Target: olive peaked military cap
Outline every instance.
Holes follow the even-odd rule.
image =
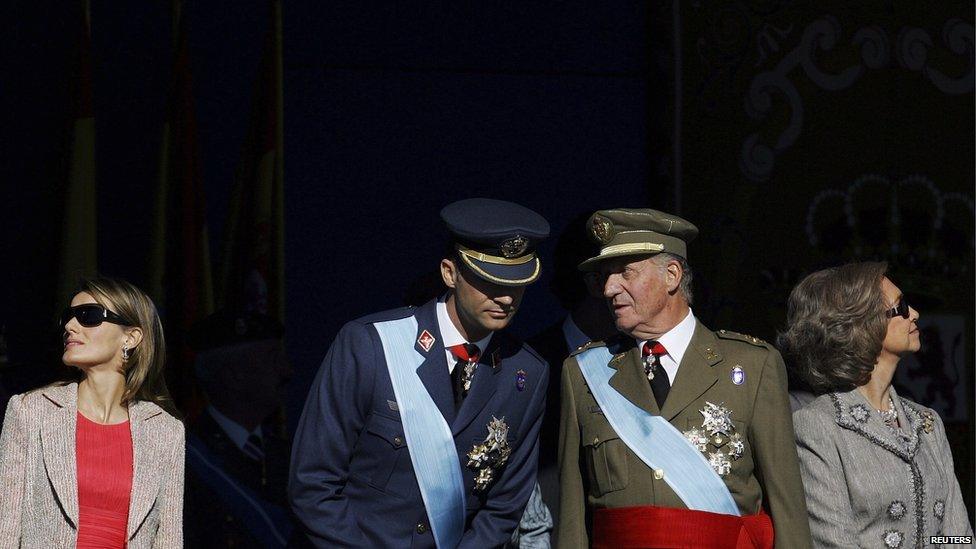
[[[662,253],[670,253],[687,258],[687,244],[699,234],[696,226],[686,220],[674,215],[651,209],[637,209],[620,208],[596,211],[587,221],[587,234],[601,246],[599,254],[582,262],[578,268],[583,271],[597,270],[600,261],[616,257]]]
[[[445,206],[440,213],[460,258],[478,277],[493,283],[506,286],[522,286],[534,282],[539,276],[541,265],[535,251],[536,246],[549,235],[549,224],[542,216],[527,208],[511,202],[484,198],[473,198],[458,201]]]

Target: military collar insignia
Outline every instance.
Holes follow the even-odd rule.
[[[485,493],[496,479],[497,472],[506,464],[511,453],[511,449],[508,444],[508,427],[504,420],[492,416],[492,420],[487,425],[488,434],[484,442],[475,445],[467,454],[468,460],[467,467],[474,471],[474,485],[473,490],[478,493]]]
[[[420,335],[417,341],[418,345],[426,352],[429,352],[436,340],[429,331],[425,329]]]
[[[694,447],[705,456],[711,466],[719,476],[724,476],[730,473],[732,464],[744,454],[745,444],[741,434],[737,432],[731,418],[731,410],[721,405],[717,405],[706,401],[705,407],[699,411],[703,417],[702,426],[682,432],[686,439]]]
[[[523,255],[528,248],[529,242],[526,238],[520,235],[517,235],[502,242],[499,247],[503,256],[508,259],[515,258]]]

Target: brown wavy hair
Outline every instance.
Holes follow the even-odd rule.
[[[121,405],[126,406],[135,401],[148,401],[156,404],[171,415],[177,418],[181,417],[166,386],[164,375],[164,369],[166,358],[166,345],[161,321],[154,303],[144,292],[132,284],[123,280],[101,277],[82,280],[75,294],[85,292],[92,296],[98,303],[134,323],[131,327],[139,327],[143,334],[142,341],[131,351],[123,372],[125,379],[125,387],[121,400]]]
[[[777,343],[793,369],[809,386],[814,392],[847,391],[869,382],[887,331],[884,296],[880,285],[887,270],[887,264],[882,262],[862,262],[848,264],[815,272],[804,278],[791,292],[787,306],[787,326],[785,331],[778,334]]]

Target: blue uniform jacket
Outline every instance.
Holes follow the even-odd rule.
[[[483,548],[501,546],[512,536],[536,481],[539,430],[544,409],[548,375],[546,364],[532,349],[502,332],[496,332],[482,355],[468,394],[455,415],[451,383],[436,317],[436,300],[417,308],[403,308],[372,315],[347,323],[340,331],[327,354],[311,388],[294,440],[289,483],[289,496],[292,507],[313,542],[320,547],[434,547],[434,541],[406,443],[380,339],[372,324],[414,315],[418,323],[417,340],[426,329],[436,340],[427,352],[416,342],[415,349],[427,358],[416,371],[453,431],[467,497],[465,531],[459,547]],[[483,495],[473,492],[473,473],[466,465],[468,451],[487,437],[487,426],[493,416],[505,420],[512,453],[496,481]],[[517,379],[521,369],[525,380],[520,391]]]

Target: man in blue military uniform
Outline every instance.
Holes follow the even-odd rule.
[[[348,322],[337,335],[313,383],[295,437],[289,483],[289,501],[311,540],[319,547],[498,547],[510,540],[536,481],[538,441],[547,384],[547,366],[535,352],[504,332],[519,307],[526,286],[538,279],[540,264],[533,248],[549,234],[549,224],[535,212],[513,203],[487,199],[467,199],[449,205],[440,212],[454,243],[439,266],[447,294],[418,307],[400,308]]]

